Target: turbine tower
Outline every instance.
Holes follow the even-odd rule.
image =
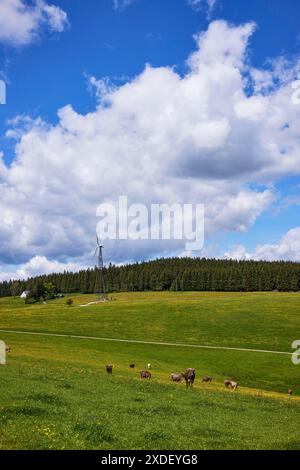
[[[98,254],[98,267],[96,275],[95,283],[95,287],[94,291],[99,295],[99,299],[103,300],[107,300],[107,296],[105,286],[103,270],[103,251],[104,245],[101,244],[99,239],[97,235],[96,239],[97,241],[97,246],[95,251],[95,255]]]

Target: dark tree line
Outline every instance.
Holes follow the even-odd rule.
[[[134,291],[270,291],[276,290],[281,291],[300,291],[300,263],[287,262],[243,261],[193,258],[171,258],[120,266],[110,265],[104,269],[104,275],[107,292]],[[55,287],[58,293],[96,293],[99,276],[98,268],[79,271],[78,273],[66,272],[40,276],[26,280],[4,282],[0,283],[0,296],[16,296],[21,294],[24,290],[35,291],[40,285],[51,284]]]

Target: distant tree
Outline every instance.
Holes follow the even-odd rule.
[[[38,281],[34,286],[34,287],[30,292],[30,296],[37,301],[40,301],[45,299],[44,294],[44,284],[40,281]]]
[[[185,258],[163,259],[120,266],[110,265],[103,270],[107,292],[132,291],[192,291],[243,291],[247,292],[256,291],[300,291],[300,263],[280,261],[275,262],[257,261],[243,261],[199,258]],[[30,291],[30,298],[36,301],[52,298],[58,293],[64,293],[69,294],[73,292],[88,293],[93,293],[99,282],[99,269],[86,269],[77,273],[67,272],[40,276],[23,281],[5,281],[0,284],[0,297],[18,295],[25,290]]]
[[[57,290],[53,283],[52,282],[48,282],[43,284],[43,295],[44,299],[49,300],[53,299],[55,298],[57,294]]]
[[[20,289],[21,291],[20,282],[18,281],[13,281],[11,284],[10,288],[11,294],[14,298],[20,295],[21,293]]]

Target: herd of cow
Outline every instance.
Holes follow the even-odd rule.
[[[170,377],[171,381],[181,383],[185,381],[187,388],[192,387],[194,383],[196,376],[196,370],[193,368],[188,368],[185,372],[179,373],[172,373]],[[152,369],[152,365],[148,362],[148,370],[140,370],[140,379],[151,379],[152,375],[150,371]],[[237,382],[230,380],[225,380],[224,385],[228,388],[233,390],[237,390],[238,386]],[[202,383],[212,383],[213,378],[207,375],[202,378]],[[113,365],[109,363],[106,367],[106,370],[109,375],[113,373]],[[11,346],[6,346],[5,350],[9,353],[11,352]],[[128,366],[134,370],[136,364],[132,363]],[[293,395],[293,390],[289,388],[288,395],[291,396]]]
[[[170,377],[171,381],[180,383],[185,381],[187,388],[192,387],[194,383],[196,376],[196,370],[193,368],[188,368],[185,372],[179,373],[172,373]],[[140,379],[151,379],[152,375],[151,371],[152,367],[150,363],[148,365],[148,370],[140,370]],[[237,391],[238,385],[235,381],[230,380],[226,380],[224,383],[225,386]],[[201,379],[203,383],[211,383],[213,379],[211,376],[205,376]],[[109,363],[106,367],[106,370],[109,375],[113,373],[113,365]],[[135,368],[135,364],[130,364],[129,367],[133,369]]]

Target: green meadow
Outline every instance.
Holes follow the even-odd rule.
[[[0,298],[0,330],[0,336],[11,348],[6,365],[0,366],[0,449],[274,449],[300,449],[300,366],[293,365],[290,354],[273,354],[260,352],[218,349],[223,347],[253,349],[292,353],[291,343],[300,337],[300,295],[289,293],[179,293],[164,292],[160,293],[133,293],[113,294],[113,301],[84,307],[89,302],[95,300],[95,296],[71,296],[74,300],[73,308],[66,306],[66,298],[27,306],[22,299]],[[187,390],[184,384],[173,384],[170,380],[171,372],[181,372],[188,367],[196,368],[196,381],[193,389]],[[152,381],[141,381],[138,372],[152,363]],[[240,385],[236,392],[226,389],[223,384],[225,379],[236,380]],[[114,339],[177,344],[172,345],[120,342],[109,340]],[[113,376],[108,376],[105,370],[106,363],[114,363]],[[212,384],[201,384],[202,375],[212,375]],[[47,333],[66,336],[47,336],[15,333]],[[217,349],[196,348],[192,345],[207,345]],[[290,398],[287,393],[290,387],[295,394]],[[88,338],[67,337],[68,335],[92,337]],[[135,369],[128,368],[130,363],[136,363]],[[95,338],[108,338],[107,342]]]

